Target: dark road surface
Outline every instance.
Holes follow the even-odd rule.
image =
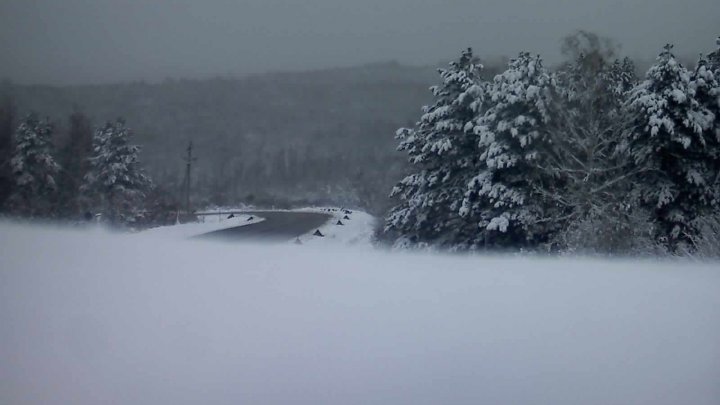
[[[332,217],[328,214],[296,212],[258,211],[251,212],[243,212],[243,214],[258,216],[265,219],[264,221],[249,225],[235,227],[211,232],[197,236],[199,238],[208,238],[230,240],[251,240],[274,241],[282,242],[291,240],[306,233],[311,232],[325,223]]]

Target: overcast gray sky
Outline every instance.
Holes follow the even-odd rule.
[[[512,55],[521,50],[537,51],[551,61],[558,60],[559,38],[579,28],[610,36],[623,44],[624,54],[653,58],[664,43],[674,42],[678,53],[692,55],[713,49],[715,36],[720,35],[720,0],[314,0],[166,0],[0,0],[0,76],[21,83],[91,83],[136,80],[160,80],[166,77],[200,77],[343,66],[391,60],[412,64],[432,64],[455,56],[463,48],[472,45],[480,55]]]

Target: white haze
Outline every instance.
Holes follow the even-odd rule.
[[[486,0],[215,0],[208,1],[182,0],[3,0],[0,5],[0,76],[21,83],[94,83],[136,80],[161,80],[167,77],[202,77],[345,66],[392,60],[413,64],[433,64],[450,60],[470,45],[482,56],[516,55],[520,50],[540,53],[552,62],[559,60],[559,39],[581,28],[611,37],[623,44],[626,55],[652,60],[667,42],[676,43],[676,53],[694,58],[698,53],[713,50],[715,37],[720,34],[720,2],[716,0],[523,0],[508,1]]]
[[[167,240],[151,234],[115,235],[99,231],[69,231],[0,223],[0,403],[5,404],[406,404],[694,404],[718,404],[720,392],[720,267],[715,263],[565,259],[465,257],[381,253],[373,250],[283,245],[267,246]]]

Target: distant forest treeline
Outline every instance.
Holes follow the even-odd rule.
[[[133,131],[133,142],[142,146],[141,160],[156,184],[179,196],[184,178],[184,154],[189,140],[193,141],[197,158],[193,170],[193,201],[197,206],[209,204],[227,205],[241,202],[262,204],[331,203],[361,206],[378,213],[387,208],[387,192],[404,171],[405,157],[396,150],[395,129],[412,123],[418,115],[418,107],[431,99],[427,89],[436,79],[435,69],[409,67],[388,63],[355,68],[301,73],[276,73],[237,79],[190,80],[168,80],[159,84],[137,83],[64,87],[15,85],[6,82],[2,86],[2,97],[13,104],[17,118],[31,111],[48,117],[55,127],[57,146],[61,147],[67,136],[70,115],[82,112],[96,125],[122,117]]]
[[[133,131],[132,142],[141,146],[141,159],[149,174],[169,197],[179,199],[183,189],[185,148],[192,139],[197,159],[193,167],[192,184],[193,207],[253,203],[260,205],[282,205],[323,203],[361,207],[380,216],[390,207],[389,190],[408,171],[405,154],[396,151],[397,142],[393,136],[397,128],[412,125],[420,114],[420,107],[432,101],[427,88],[438,81],[435,67],[410,67],[391,62],[351,68],[331,69],[300,73],[271,73],[238,79],[170,80],[155,84],[139,82],[120,84],[69,86],[19,85],[6,81],[0,85],[0,99],[3,103],[2,114],[12,111],[12,117],[0,117],[6,138],[11,137],[20,118],[33,111],[53,123],[56,147],[60,150],[67,142],[72,115],[83,114],[94,127],[121,117]],[[484,62],[487,79],[504,70],[508,59],[497,58]]]

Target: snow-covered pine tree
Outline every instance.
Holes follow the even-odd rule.
[[[57,189],[56,178],[60,168],[53,158],[52,153],[52,138],[53,128],[47,120],[39,120],[36,115],[31,113],[20,123],[15,134],[14,150],[10,163],[14,183],[12,193],[6,202],[9,212],[15,215],[30,217],[49,217],[55,214],[53,207],[55,202]]]
[[[705,129],[705,134],[709,171],[708,177],[713,194],[710,205],[711,209],[702,217],[698,219],[699,237],[693,240],[696,250],[695,254],[707,257],[716,257],[720,251],[720,49],[706,58],[701,56],[692,75],[690,85],[694,97],[700,105],[712,115],[708,120],[708,124]],[[715,59],[715,66],[711,61],[711,57]],[[718,47],[720,47],[720,38],[718,38]]]
[[[90,159],[90,166],[83,185],[81,189],[89,201],[91,208],[100,213],[111,223],[122,224],[132,223],[140,217],[143,206],[145,196],[152,186],[152,182],[142,168],[138,159],[139,146],[129,144],[130,131],[125,125],[124,121],[120,119],[114,122],[109,122],[97,129],[93,136],[93,155]]]
[[[702,118],[705,125],[705,138],[708,143],[708,148],[714,158],[720,160],[718,145],[720,142],[720,65],[713,69],[708,59],[701,56],[696,65],[691,77],[690,86],[694,99],[698,102],[704,114],[711,114]]]
[[[608,66],[601,72],[604,82],[608,87],[608,89],[616,98],[615,102],[622,105],[626,100],[629,93],[638,83],[638,79],[636,73],[636,66],[630,58],[626,57],[621,60],[616,59],[612,64]]]
[[[710,132],[709,136],[720,143],[720,36],[716,40],[717,45],[717,49],[709,54],[706,59],[701,57],[698,63],[692,79],[694,88],[696,88],[696,98],[700,103],[714,114],[714,125]]]
[[[475,231],[458,213],[472,168],[477,157],[477,142],[471,132],[476,115],[482,106],[484,91],[480,78],[482,67],[469,49],[446,69],[439,69],[442,83],[431,88],[435,104],[423,108],[424,113],[414,128],[403,128],[397,131],[397,137],[400,141],[399,149],[408,153],[411,166],[414,172],[399,182],[390,194],[399,200],[399,204],[392,209],[386,221],[386,231],[397,234],[399,243],[439,245],[462,249]]]
[[[698,231],[695,220],[707,212],[712,205],[713,197],[709,166],[708,145],[706,133],[712,114],[697,101],[690,83],[691,75],[672,54],[672,45],[667,45],[647,73],[644,81],[633,91],[628,106],[638,114],[636,129],[627,137],[625,148],[642,174],[635,183],[640,204],[653,212],[653,220],[658,226],[658,240],[674,251],[690,247]]]
[[[472,242],[479,247],[502,248],[533,246],[547,240],[555,226],[557,213],[552,210],[552,200],[538,191],[545,189],[548,182],[552,182],[539,167],[542,166],[549,149],[546,130],[550,118],[549,109],[553,79],[543,66],[541,57],[521,52],[518,57],[510,62],[507,70],[494,78],[493,83],[488,86],[486,98],[489,108],[477,120],[473,130],[476,135],[480,154],[474,175],[468,183],[461,214],[477,226],[476,238]]]

